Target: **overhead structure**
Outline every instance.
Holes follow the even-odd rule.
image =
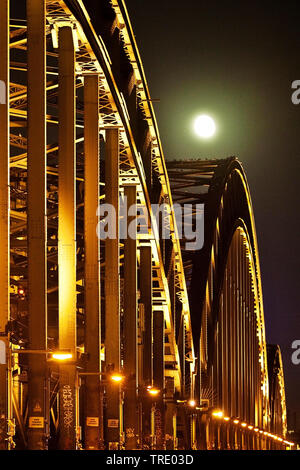
[[[7,94],[0,106],[0,247],[1,253],[0,290],[2,300],[0,310],[0,448],[35,449],[284,449],[293,446],[286,438],[286,416],[283,372],[279,349],[268,364],[259,262],[252,206],[245,176],[238,159],[169,162],[167,170],[149,91],[124,0],[12,0],[10,14],[7,1],[0,0],[0,81]],[[196,227],[200,231],[200,245],[190,240]],[[185,215],[183,224],[178,219],[178,210]]]

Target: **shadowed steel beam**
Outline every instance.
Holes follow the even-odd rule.
[[[68,26],[59,27],[59,199],[58,254],[59,276],[59,349],[70,349],[76,362],[76,226],[76,204],[75,167],[76,161],[75,138],[75,54],[73,41],[72,28]],[[77,383],[76,364],[66,364],[60,366],[60,407],[59,430],[60,438],[59,445],[60,449],[75,449],[77,441],[77,426],[78,422],[77,403]]]
[[[45,37],[45,2],[38,0],[27,0],[28,68],[28,215],[27,219],[28,231],[28,300],[29,322],[29,348],[33,350],[47,350],[47,312],[46,291],[47,287],[46,270],[46,121],[46,65],[45,52],[46,48]],[[29,449],[47,449],[46,427],[49,422],[46,410],[46,388],[46,355],[37,355],[31,354],[29,358],[28,393],[28,412],[29,416],[28,441]]]
[[[165,449],[165,432],[164,399],[163,400],[165,387],[164,374],[164,311],[155,311],[153,318],[153,378],[154,386],[161,390],[154,409],[154,419],[155,441],[155,448],[160,449]]]
[[[142,311],[144,312],[143,331],[143,362],[142,367],[143,375],[143,387],[152,386],[153,380],[153,324],[152,301],[152,249],[150,245],[145,246],[140,246],[140,302],[143,306]],[[151,443],[151,403],[148,397],[143,402],[143,415],[142,434],[143,446],[150,447]]]
[[[127,378],[127,384],[124,399],[124,417],[125,439],[125,448],[129,450],[137,449],[138,443],[138,405],[137,401],[138,379],[137,344],[137,244],[136,240],[137,232],[136,207],[136,186],[126,186],[124,189],[124,194],[127,201],[128,212],[127,225],[127,237],[124,242],[124,371]]]
[[[101,361],[100,357],[101,345],[100,302],[100,259],[99,240],[96,233],[97,221],[97,210],[99,203],[99,98],[99,82],[98,75],[89,75],[84,78],[84,151],[85,179],[84,202],[85,266],[84,288],[85,300],[85,350],[87,354],[86,373],[101,373]],[[86,376],[85,387],[85,450],[99,450],[103,444],[102,407],[102,401],[100,397],[100,375]]]
[[[113,368],[116,373],[120,371],[121,364],[120,351],[120,321],[119,256],[119,226],[118,222],[119,218],[119,129],[107,129],[106,134],[105,161],[105,200],[106,204],[110,204],[115,210],[116,216],[112,222],[115,226],[115,231],[114,236],[106,239],[105,244],[105,358],[107,371]],[[107,406],[106,413],[107,439],[110,448],[118,448],[120,439],[121,423],[120,388],[117,384],[114,384],[109,381],[107,385]]]
[[[4,450],[10,448],[10,443],[7,439],[7,421],[11,416],[11,393],[10,388],[11,383],[10,368],[8,362],[9,358],[7,352],[9,344],[9,339],[5,332],[10,310],[9,299],[9,254],[10,250],[9,245],[9,107],[8,103],[9,83],[9,0],[0,0],[0,78],[1,82],[0,113],[0,257],[1,261],[0,280],[0,332],[2,336],[0,345],[1,349],[0,374],[0,450]]]

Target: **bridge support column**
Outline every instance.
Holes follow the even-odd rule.
[[[46,219],[46,50],[45,27],[45,1],[27,0],[28,74],[28,201],[27,221],[28,231],[28,300],[29,322],[29,348],[33,350],[47,350],[47,301],[46,297],[47,280],[46,238],[47,234]],[[28,393],[28,412],[29,416],[28,445],[29,449],[40,450],[47,448],[47,434],[49,430],[48,387],[46,375],[47,365],[47,356],[42,354],[36,355],[30,353],[29,358]]]
[[[174,377],[167,377],[166,380],[166,402],[165,425],[165,429],[166,449],[170,450],[174,450],[176,447],[176,424],[177,418],[176,405],[174,397],[175,392],[174,381]]]
[[[143,334],[142,373],[142,379],[143,390],[141,391],[142,397],[144,397],[142,404],[142,448],[151,448],[151,403],[148,395],[146,397],[146,388],[153,385],[153,322],[152,299],[152,249],[150,245],[140,245],[140,302],[143,307]]]
[[[76,188],[75,182],[76,168],[75,129],[75,53],[71,26],[61,26],[59,30],[59,206],[58,213],[59,217],[58,238],[59,291],[59,349],[70,349],[73,358],[71,362],[60,365],[60,406],[59,429],[60,433],[59,442],[60,449],[68,450],[77,448],[78,428],[78,380],[76,366],[76,285]]]
[[[165,449],[165,417],[164,390],[165,386],[164,373],[164,312],[159,310],[154,312],[153,321],[153,380],[154,386],[158,388],[160,392],[152,411],[154,414],[155,448],[159,450]]]
[[[9,205],[9,0],[0,0],[0,78],[1,82],[0,123],[0,257],[1,261],[0,280],[0,296],[1,300],[0,309],[0,332],[1,336],[0,345],[0,450],[10,449],[11,445],[11,441],[7,440],[8,434],[8,423],[11,418],[11,379],[9,345],[9,336],[6,329],[10,316],[10,301],[9,297],[10,277],[9,262],[10,264]]]
[[[113,370],[118,373],[121,367],[120,346],[120,298],[119,239],[119,132],[118,128],[106,130],[105,163],[105,202],[114,208],[116,216],[115,222],[115,227],[114,237],[107,238],[105,242],[105,351],[106,371]],[[120,445],[120,437],[123,429],[122,420],[121,389],[119,385],[108,381],[107,386],[107,400],[106,415],[107,441],[110,449],[117,449]]]
[[[85,450],[92,450],[103,448],[103,406],[100,387],[101,357],[101,319],[100,314],[101,310],[100,283],[100,257],[99,240],[96,232],[97,220],[97,210],[99,203],[99,98],[99,84],[98,75],[87,75],[84,79],[84,114],[85,118],[84,127],[85,180],[84,201],[85,269],[84,289],[85,297],[85,352],[87,353],[86,372],[93,375],[87,375],[85,379],[85,404],[84,409],[85,413]]]
[[[139,411],[137,397],[138,386],[137,329],[137,243],[136,239],[137,231],[136,208],[136,186],[126,186],[124,189],[124,195],[127,201],[128,212],[127,225],[127,237],[124,242],[124,340],[124,370],[126,378],[126,387],[124,397],[124,419],[125,441],[125,448],[129,450],[137,449],[138,445]]]

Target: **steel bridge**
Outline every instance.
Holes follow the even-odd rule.
[[[238,159],[165,161],[151,99],[124,0],[0,0],[0,336],[0,449],[288,449],[293,445],[287,440],[285,392],[280,348],[266,345],[260,269],[253,213],[247,181]],[[192,224],[197,216],[197,207],[204,207],[204,246],[200,249],[187,249],[186,239],[179,235],[174,206],[191,208]],[[118,221],[125,197],[135,209],[125,223],[125,229],[132,228],[137,236],[127,238],[116,223],[114,236],[99,240],[96,227],[107,220],[101,213],[101,207],[113,207]],[[154,205],[165,205],[169,238],[165,239],[157,221]],[[137,216],[139,209],[149,214],[149,221],[140,229]]]

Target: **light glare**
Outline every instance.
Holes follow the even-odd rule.
[[[210,116],[206,115],[201,115],[196,118],[194,125],[194,128],[195,132],[199,137],[204,138],[208,138],[212,137],[215,133],[216,129],[216,126],[214,121]]]
[[[222,411],[218,410],[217,410],[213,412],[212,415],[213,416],[219,418],[223,418],[224,414]]]
[[[160,390],[153,387],[149,387],[147,390],[149,394],[153,396],[157,396],[160,392]]]
[[[188,402],[188,405],[191,407],[195,407],[196,405],[196,401],[194,399],[190,399]]]
[[[52,354],[52,358],[56,360],[63,361],[69,359],[71,359],[73,357],[71,353],[67,353],[57,352]]]
[[[120,374],[114,374],[112,375],[111,376],[111,380],[117,383],[119,383],[123,381],[124,380],[124,376]]]

